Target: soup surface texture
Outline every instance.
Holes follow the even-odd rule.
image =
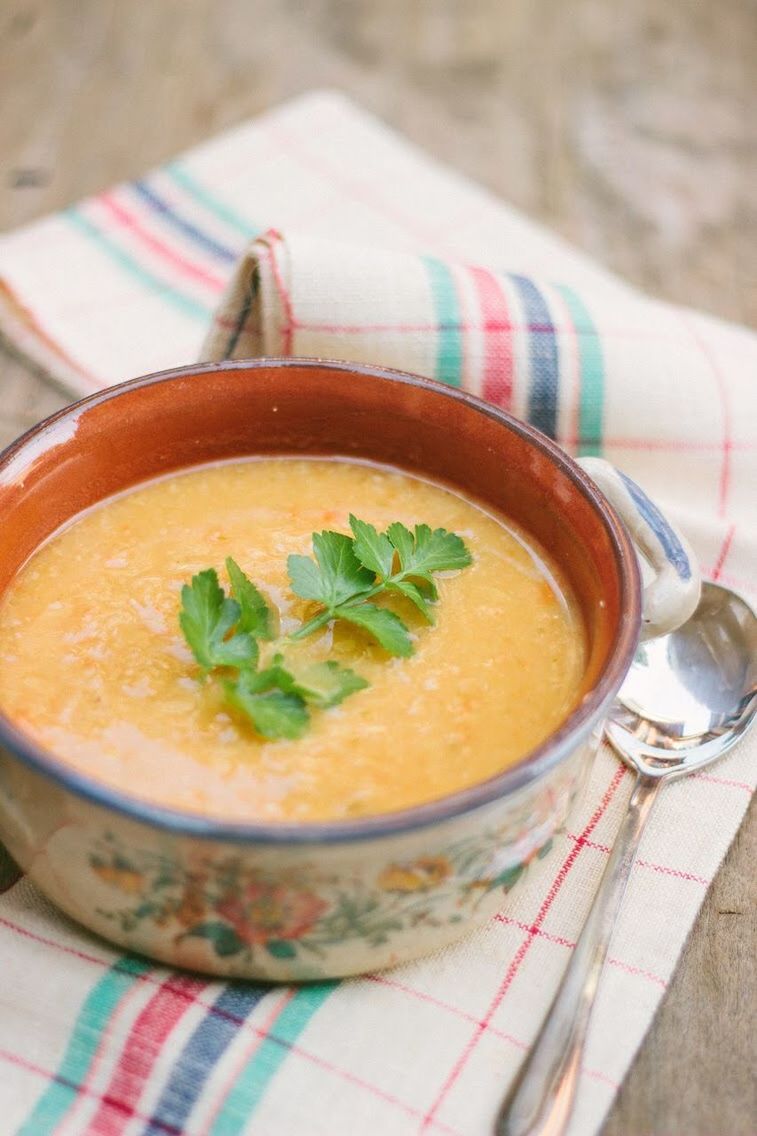
[[[104,783],[152,802],[235,821],[284,821],[355,817],[406,808],[480,782],[519,760],[560,722],[575,702],[584,664],[584,635],[578,611],[558,570],[529,537],[451,491],[392,469],[341,460],[281,458],[252,460],[202,467],[143,485],[80,516],[39,550],[17,577],[0,607],[0,705],[6,715],[56,757]],[[340,621],[286,648],[287,657],[309,662],[331,658],[358,671],[370,685],[333,708],[315,712],[306,734],[295,740],[266,740],[224,703],[221,683],[203,680],[178,626],[180,589],[194,574],[212,565],[226,588],[225,558],[232,556],[278,611],[283,637],[318,609],[293,595],[287,573],[287,554],[311,555],[312,532],[325,529],[348,533],[350,512],[384,530],[394,521],[445,528],[462,536],[474,560],[468,568],[439,575],[435,626],[428,626],[405,598],[389,601],[413,633],[415,651],[409,658],[392,658],[364,632]]]

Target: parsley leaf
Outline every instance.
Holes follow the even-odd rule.
[[[345,534],[325,531],[313,534],[314,559],[298,555],[289,555],[287,564],[292,590],[301,598],[315,600],[321,603],[325,610],[306,623],[290,637],[295,640],[305,637],[334,618],[337,606],[365,595],[374,587],[375,574],[361,564],[354,551],[352,539]]]
[[[285,693],[298,693],[293,675],[283,666],[283,656],[278,654],[273,657],[272,664],[262,670],[255,673],[247,673],[245,677],[245,685],[252,691],[256,693],[263,692],[277,688]]]
[[[228,681],[224,684],[227,700],[232,707],[246,716],[263,736],[270,738],[295,738],[300,736],[308,726],[310,718],[306,702],[324,710],[337,705],[352,693],[368,686],[367,681],[351,670],[332,660],[310,665],[294,675],[285,665],[282,654],[275,654],[270,666],[258,672],[244,670],[236,681]]]
[[[456,534],[441,528],[433,530],[425,524],[415,526],[414,534],[397,521],[387,529],[387,537],[398,553],[402,576],[428,578],[432,572],[461,569],[470,565],[472,558],[462,539]]]
[[[301,555],[289,554],[287,561],[287,568],[292,591],[303,599],[320,600],[324,590],[319,567],[311,558]]]
[[[295,671],[293,676],[296,692],[308,702],[323,709],[329,708],[339,704],[351,694],[369,686],[364,678],[349,668],[344,667],[334,660],[323,661]]]
[[[228,557],[225,562],[230,581],[232,595],[240,607],[239,630],[246,632],[259,639],[272,640],[274,621],[273,614],[264,597],[232,558]]]
[[[374,575],[360,563],[353,548],[353,541],[348,535],[325,531],[313,534],[314,562],[311,558],[294,555],[288,557],[288,569],[293,591],[302,598],[317,600],[330,610],[363,592],[367,592],[374,584]]]
[[[374,526],[357,518],[351,514],[348,520],[354,536],[353,545],[354,553],[363,566],[376,574],[383,581],[391,575],[395,553],[394,547],[386,534],[379,534]]]
[[[434,624],[435,618],[432,610],[427,600],[423,595],[418,586],[408,580],[399,580],[397,581],[390,581],[387,585],[388,590],[397,592],[401,594],[411,601],[416,607],[424,618],[430,624]],[[428,598],[435,599],[435,587],[434,594]]]
[[[413,652],[413,645],[408,629],[402,620],[394,612],[370,603],[362,603],[354,606],[346,605],[333,610],[335,616],[363,629],[371,634],[389,654],[408,658]]]
[[[239,667],[256,664],[258,653],[257,642],[247,632],[239,631],[229,634],[240,619],[240,604],[226,596],[219,583],[216,570],[211,568],[194,575],[190,584],[183,587],[181,593],[182,608],[179,616],[180,626],[197,662],[206,671],[218,666]]]
[[[272,689],[260,689],[259,681],[266,673],[243,672],[235,682],[224,683],[227,702],[251,721],[257,731],[266,738],[274,739],[285,738],[294,739],[300,737],[308,727],[310,716],[303,700],[298,694],[285,692],[274,685]]]

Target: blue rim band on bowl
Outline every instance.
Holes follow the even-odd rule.
[[[629,476],[618,469],[618,474],[627,488],[638,510],[655,534],[663,548],[669,561],[675,568],[680,578],[686,581],[690,580],[692,575],[692,567],[688,556],[678,537],[656,505]]]

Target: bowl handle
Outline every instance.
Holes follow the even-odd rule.
[[[686,539],[674,525],[666,519],[655,504],[635,482],[604,459],[583,456],[577,462],[596,484],[626,525],[639,554],[653,570],[655,576],[643,586],[641,639],[646,639],[669,633],[690,618],[699,603],[701,575],[694,555]]]

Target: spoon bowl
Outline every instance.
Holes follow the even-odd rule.
[[[672,772],[671,765],[681,772],[722,756],[740,737],[749,724],[757,703],[757,619],[746,601],[728,589],[713,583],[703,583],[700,602],[693,616],[675,632],[641,644],[611,711],[606,728],[607,737],[620,757],[643,773]]]

